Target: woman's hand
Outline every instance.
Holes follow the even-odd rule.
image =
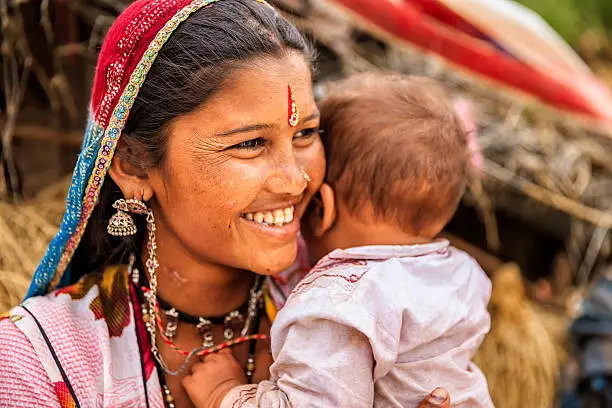
[[[447,390],[440,388],[436,388],[419,404],[418,408],[450,408],[450,396]]]
[[[197,363],[193,367],[191,375],[186,376],[183,380],[183,385],[189,397],[197,408],[219,408],[224,398],[231,389],[237,386],[246,384],[246,378],[242,368],[233,356],[230,349],[225,349],[205,357],[202,362]]]

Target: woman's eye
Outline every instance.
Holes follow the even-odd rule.
[[[304,129],[298,132],[294,135],[294,139],[305,139],[321,133],[321,130],[317,128],[307,128],[309,129]]]
[[[232,147],[232,148],[241,149],[255,149],[260,147],[264,145],[264,139],[262,138],[255,138],[257,139],[253,139],[242,142],[233,146]]]

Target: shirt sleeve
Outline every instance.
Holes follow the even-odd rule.
[[[31,343],[9,318],[0,321],[0,406],[5,408],[30,407],[53,408],[61,408],[54,388]]]
[[[356,328],[329,319],[319,318],[309,318],[293,322],[283,330],[285,337],[271,368],[271,380],[262,382],[257,385],[251,385],[234,388],[225,398],[221,408],[238,408],[333,407],[372,408],[374,393],[372,350],[368,338]]]

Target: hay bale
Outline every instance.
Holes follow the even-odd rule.
[[[558,371],[558,363],[555,347],[542,323],[527,300],[520,269],[516,264],[504,264],[493,276],[493,291],[490,306],[492,321],[491,331],[478,351],[475,360],[486,376],[493,401],[498,408],[522,408],[527,407],[552,408],[554,404],[554,397]]]
[[[65,206],[65,198],[69,181],[63,180],[42,191],[34,200],[17,204],[0,201],[0,314],[19,303],[26,292],[37,264],[42,257],[50,241],[57,232]]]

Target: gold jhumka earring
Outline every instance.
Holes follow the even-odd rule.
[[[120,199],[115,201],[112,206],[118,211],[110,218],[107,228],[107,232],[112,236],[128,236],[135,235],[137,231],[137,228],[132,217],[128,213],[141,214],[146,213],[147,209],[146,204],[139,200],[133,199],[126,200],[124,199]]]

